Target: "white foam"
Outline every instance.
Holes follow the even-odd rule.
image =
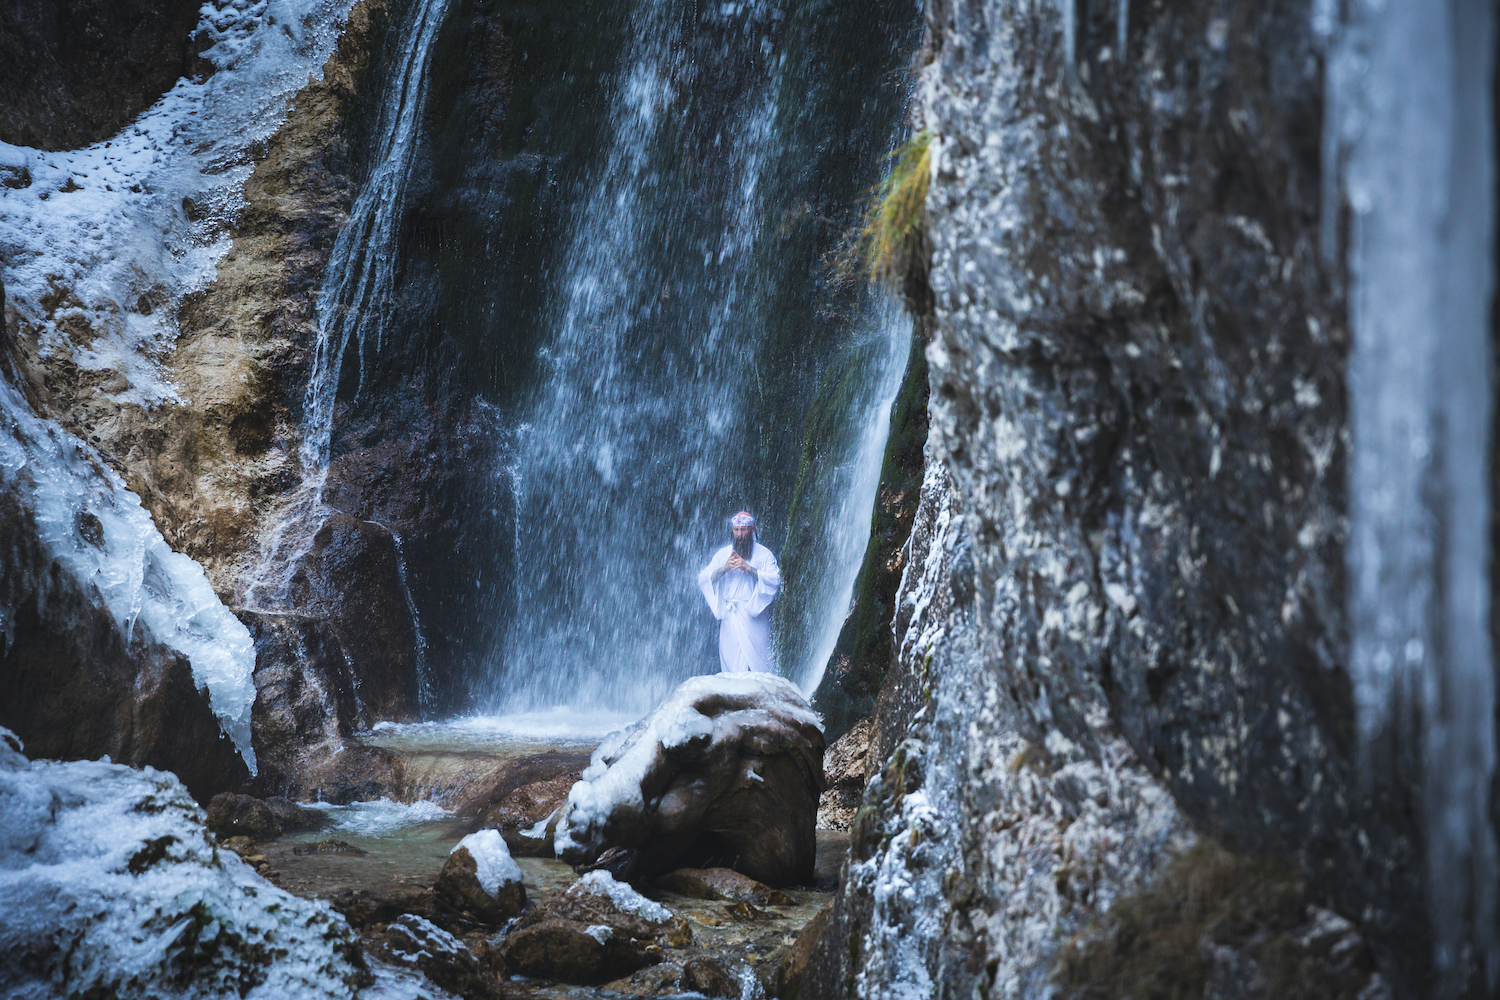
[[[389,836],[409,827],[444,819],[452,815],[451,811],[427,800],[404,804],[384,797],[380,799],[339,806],[323,803],[312,803],[311,807],[325,811],[333,821],[336,828],[360,836],[373,839]]]

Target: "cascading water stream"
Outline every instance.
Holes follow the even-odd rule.
[[[399,264],[397,229],[405,203],[428,87],[428,71],[434,40],[446,16],[450,0],[416,0],[400,30],[401,48],[378,112],[371,170],[333,247],[318,302],[318,338],[305,395],[301,447],[302,484],[263,543],[254,576],[242,587],[244,605],[274,608],[285,602],[290,580],[317,531],[331,511],[323,502],[333,430],[335,401],[346,354],[353,342],[363,380],[368,346],[378,353],[386,338],[394,307],[389,297]]]
[[[1491,4],[1393,0],[1385,5],[1355,4],[1330,56],[1327,154],[1347,153],[1343,176],[1353,217],[1351,239],[1353,347],[1351,359],[1350,585],[1353,677],[1367,776],[1371,783],[1422,787],[1427,881],[1441,997],[1471,990],[1492,996],[1500,985],[1500,944],[1497,940],[1497,849],[1491,796],[1496,754],[1494,661],[1491,645],[1491,352],[1489,319],[1494,275],[1494,136],[1490,93],[1495,27]],[[1315,22],[1333,38],[1336,7],[1322,3]],[[1333,247],[1338,203],[1330,199],[1324,244]],[[1464,982],[1471,967],[1484,981]]]
[[[780,523],[796,471],[795,456],[762,454],[769,382],[808,376],[779,366],[774,339],[780,323],[766,288],[776,266],[773,195],[788,173],[779,121],[796,95],[783,85],[785,14],[773,4],[724,4],[686,28],[677,3],[647,0],[634,11],[629,47],[615,82],[607,148],[583,193],[564,259],[551,341],[543,352],[543,377],[521,423],[517,460],[517,613],[497,655],[494,707],[505,712],[566,705],[644,712],[685,677],[715,669],[714,624],[696,591],[695,573],[727,535],[727,516],[742,507],[757,507],[761,540],[779,551],[785,540]],[[840,364],[851,366],[827,487],[835,497],[812,549],[825,562],[802,591],[780,599],[817,605],[810,617],[827,636],[780,646],[804,651],[779,667],[810,690],[817,684],[845,611],[866,540],[891,400],[899,385],[910,336],[910,321],[870,300],[852,325]],[[708,148],[707,167],[697,173],[678,164],[677,149]],[[801,412],[771,412],[768,419],[802,423]],[[696,103],[690,116],[684,98],[689,87]]]

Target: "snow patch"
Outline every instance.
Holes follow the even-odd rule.
[[[454,846],[450,854],[461,848],[467,849],[478,865],[476,874],[483,891],[496,898],[502,885],[518,883],[523,880],[522,871],[511,855],[507,845],[497,830],[487,829],[467,836]]]
[[[218,851],[203,825],[204,814],[172,773],[98,762],[27,761],[10,731],[0,729],[0,934],[0,996],[106,995],[123,997],[238,996],[248,999],[350,997],[363,973],[349,957],[357,953],[357,940],[343,919],[323,902],[300,899],[266,882],[233,854]],[[393,985],[387,996],[416,995]]]
[[[634,914],[654,923],[665,923],[673,919],[673,914],[669,909],[641,895],[628,884],[617,881],[607,870],[596,870],[587,873],[567,890],[567,894],[575,897],[587,894],[607,897],[620,912]]]

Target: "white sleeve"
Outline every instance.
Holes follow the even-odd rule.
[[[769,549],[757,544],[754,565],[757,571],[756,586],[750,602],[750,615],[755,616],[760,615],[771,603],[778,593],[781,585],[779,566],[774,556]]]
[[[711,611],[716,619],[722,620],[724,615],[722,606],[720,602],[715,571],[717,567],[722,561],[721,557],[724,550],[719,550],[698,575],[698,585],[706,600]]]

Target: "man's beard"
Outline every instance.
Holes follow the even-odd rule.
[[[732,537],[732,544],[735,552],[743,559],[748,561],[751,557],[754,546],[754,533],[752,532],[747,534],[743,540]]]

